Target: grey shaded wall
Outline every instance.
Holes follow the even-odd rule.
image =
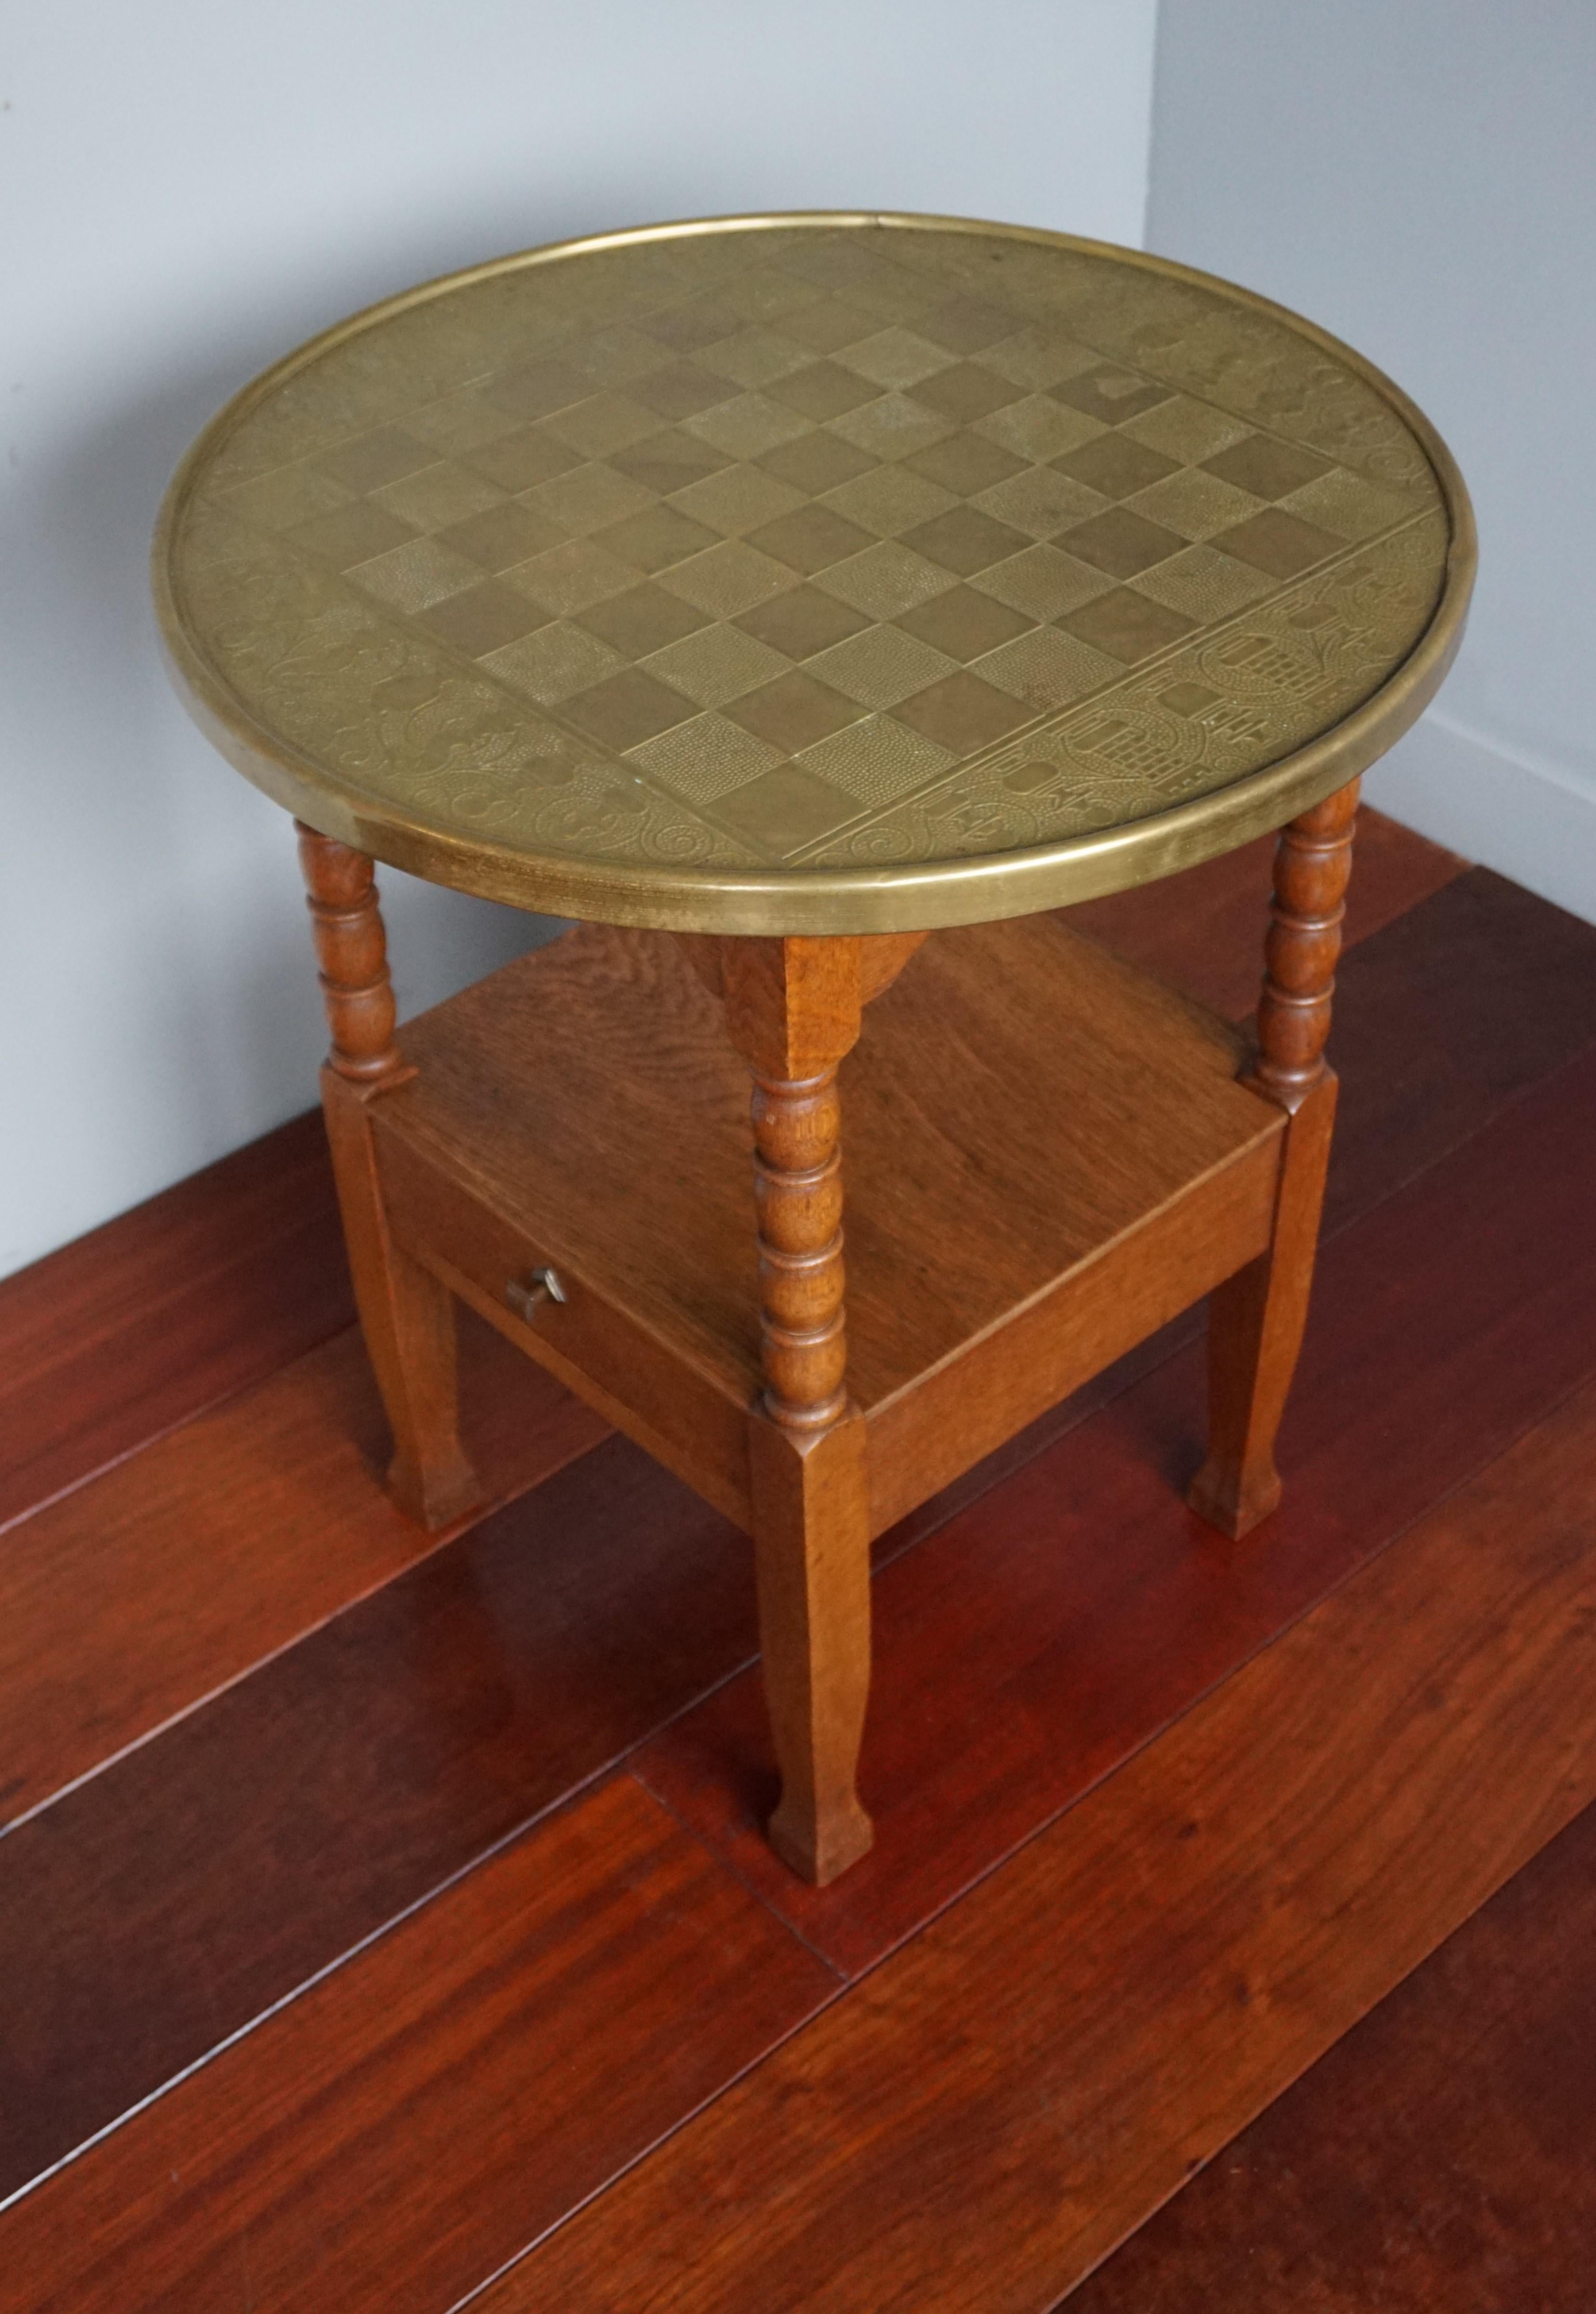
[[[267,10],[193,0],[56,0],[9,12],[0,82],[0,1275],[80,1232],[311,1102],[322,1039],[287,819],[225,766],[185,720],[158,667],[145,575],[149,530],[170,470],[209,413],[259,368],[342,314],[447,269],[550,239],[664,217],[827,205],[960,210],[1137,241],[1144,207],[1155,0],[810,0],[794,8],[675,0],[281,0]],[[489,968],[536,936],[533,921],[389,875],[384,879],[402,1007],[412,1011]]]
[[[1427,410],[1457,455],[1474,495],[1481,535],[1481,575],[1464,652],[1435,709],[1370,782],[1370,794],[1401,817],[1596,919],[1596,8],[1587,0],[1318,0],[1309,7],[1253,0],[1160,0],[1147,246],[1234,278],[1303,311],[1372,357]]]

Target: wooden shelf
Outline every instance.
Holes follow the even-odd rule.
[[[1234,1082],[1242,1046],[1237,1030],[1045,916],[937,934],[868,1011],[862,1039],[842,1068],[850,1388],[870,1424],[873,1528],[879,1530],[1268,1245],[1284,1115]],[[457,1292],[736,1518],[747,1518],[745,1415],[761,1391],[747,1072],[727,1040],[722,1011],[666,936],[584,926],[409,1024],[402,1044],[419,1073],[375,1104],[377,1148],[393,1231]],[[524,1323],[505,1304],[506,1284],[543,1263],[555,1267],[569,1297]]]

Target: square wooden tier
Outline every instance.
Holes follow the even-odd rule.
[[[1269,1246],[1285,1114],[1235,1081],[1244,1047],[1238,1031],[1045,915],[934,934],[866,1013],[862,1038],[842,1069],[850,1391],[869,1421],[872,1532],[879,1532]],[[377,1159],[394,1236],[456,1293],[742,1525],[750,1524],[746,1415],[761,1391],[748,1073],[728,1041],[722,1011],[669,936],[583,926],[410,1023],[401,1040],[419,1073],[374,1104]],[[506,1285],[552,1266],[565,1292],[524,1322],[506,1303]]]

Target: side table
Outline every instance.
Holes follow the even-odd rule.
[[[479,1498],[456,1430],[454,1302],[465,1301],[746,1530],[754,1543],[765,1683],[783,1788],[769,1836],[793,1868],[824,1884],[871,1843],[854,1780],[869,1679],[869,1541],[1182,1309],[1210,1295],[1210,1444],[1191,1504],[1239,1538],[1279,1498],[1272,1449],[1304,1328],[1336,1093],[1325,1048],[1360,774],[1424,709],[1457,649],[1475,562],[1468,497],[1434,429],[1362,358],[1281,308],[1163,261],[1038,232],[930,217],[824,214],[661,227],[533,252],[413,291],[331,331],[246,389],[201,437],[172,485],[154,543],[161,627],[180,691],[225,755],[296,816],[332,1037],[323,1097],[361,1322],[394,1435],[393,1497],[431,1527]],[[1256,1039],[1117,961],[1054,911],[1213,855],[1274,826],[1281,835]],[[373,860],[581,924],[396,1032]]]

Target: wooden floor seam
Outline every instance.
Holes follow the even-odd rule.
[[[0,1823],[0,1843],[57,1804],[178,1726],[384,1587],[392,1575],[378,1575],[362,1590],[355,1592],[173,1712],[23,1810]],[[523,1489],[517,1488],[484,1501],[457,1521],[426,1536],[408,1566],[419,1566],[456,1541],[464,1531],[514,1502]],[[136,1458],[145,1447],[133,1448],[79,1483],[88,1486]],[[36,1507],[40,1514],[80,1489],[75,1485]],[[173,1425],[146,1443],[153,1447],[187,1425]],[[201,1410],[198,1420],[231,1401],[222,1398]],[[570,1458],[574,1461],[593,1449],[587,1446]],[[13,1523],[14,1526],[35,1514],[29,1513]],[[355,1339],[354,1329],[340,1329]]]

